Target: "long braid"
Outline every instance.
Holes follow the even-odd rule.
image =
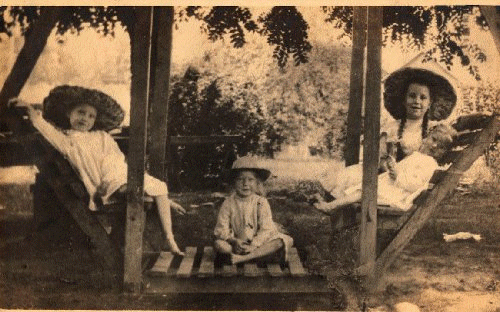
[[[406,117],[406,113],[404,113],[399,125],[397,136],[398,136],[398,141],[396,145],[396,160],[397,162],[404,158],[403,150],[401,144],[399,140],[401,140],[403,135],[405,125],[407,120]]]
[[[426,138],[427,136],[428,120],[429,120],[428,116],[429,110],[427,110],[424,115],[423,117],[422,126],[422,138]]]

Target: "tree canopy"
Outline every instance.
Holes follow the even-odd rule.
[[[387,6],[384,10],[384,33],[383,42],[387,43],[405,40],[410,47],[420,48],[430,41],[434,47],[427,52],[427,59],[435,59],[449,67],[458,59],[461,65],[466,66],[471,74],[480,79],[476,64],[485,60],[486,56],[477,43],[465,40],[469,33],[469,17],[473,18],[475,23],[483,29],[488,27],[485,19],[474,6],[399,6],[395,7]],[[239,48],[245,46],[245,33],[254,32],[266,37],[268,43],[274,47],[274,57],[280,67],[284,67],[291,56],[295,65],[307,63],[311,47],[308,37],[308,24],[298,8],[283,6],[270,7],[267,11],[254,17],[251,8],[234,6],[217,6],[211,7],[191,6],[189,7],[176,7],[175,22],[180,23],[192,19],[203,20],[202,27],[210,39],[215,40],[228,36],[234,47]],[[63,34],[67,32],[78,32],[88,26],[105,35],[113,35],[116,25],[123,25],[129,32],[134,24],[134,7],[86,7],[67,7],[57,26],[57,34]],[[22,34],[29,34],[30,26],[39,17],[42,7],[12,6],[14,7],[0,7],[0,33],[11,35],[14,25],[20,25]],[[344,31],[342,36],[351,36],[352,24],[352,7],[323,7],[325,22]]]

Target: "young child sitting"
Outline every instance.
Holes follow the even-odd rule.
[[[271,259],[275,256],[283,256],[278,251],[283,251],[286,258],[286,252],[293,244],[293,240],[290,236],[280,233],[273,221],[270,207],[266,198],[261,195],[263,190],[263,183],[270,175],[270,171],[259,166],[255,158],[246,156],[238,159],[233,163],[229,178],[234,188],[234,192],[225,200],[220,208],[214,233],[216,238],[215,243],[215,250],[223,256],[227,256],[232,264],[249,261],[255,259],[266,261]]]
[[[60,86],[53,89],[43,101],[43,113],[30,104],[18,99],[12,99],[10,103],[20,106],[26,106],[29,118],[34,126],[43,136],[50,143],[69,160],[80,176],[90,196],[89,208],[96,211],[95,200],[100,196],[104,204],[116,192],[125,190],[127,179],[127,165],[125,157],[112,137],[107,131],[117,128],[123,120],[124,111],[116,101],[107,95],[99,91],[75,86]],[[183,255],[175,241],[172,230],[171,215],[171,207],[183,214],[184,208],[168,199],[168,190],[165,183],[147,174],[144,178],[144,189],[146,194],[154,197],[168,245],[173,253]]]
[[[451,145],[455,131],[449,126],[443,124],[439,124],[429,130],[429,135],[423,141],[419,150],[414,152],[396,164],[390,173],[388,172],[379,175],[378,182],[378,202],[405,210],[409,209],[415,197],[424,190],[428,188],[428,184],[434,172],[439,166],[437,160],[447,152]],[[357,168],[353,168],[347,167],[345,172],[338,172],[337,175],[344,175],[345,178],[360,181],[355,185],[344,189],[342,194],[334,200],[330,202],[325,202],[320,196],[316,196],[317,202],[313,205],[318,209],[327,212],[331,211],[339,207],[354,203],[361,200],[360,170],[362,170],[362,166],[356,164]],[[354,176],[349,176],[353,173],[357,174]]]

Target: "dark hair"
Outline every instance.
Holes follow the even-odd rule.
[[[410,84],[416,84],[426,86],[429,92],[430,98],[430,103],[434,101],[433,89],[430,84],[427,80],[420,77],[416,77],[409,81],[405,86],[404,91],[402,94],[401,103],[406,102],[406,98]],[[402,104],[403,115],[401,119],[400,124],[398,131],[398,138],[401,138],[403,133],[407,118],[406,111],[406,106]],[[429,121],[428,113],[430,106],[425,113],[423,117],[422,128],[422,138],[425,138],[427,135],[428,119]]]

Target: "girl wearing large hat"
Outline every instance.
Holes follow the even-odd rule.
[[[100,91],[76,86],[63,85],[53,88],[43,102],[43,115],[35,106],[18,99],[10,100],[14,104],[27,107],[29,117],[33,125],[42,135],[49,142],[60,152],[65,156],[78,172],[90,196],[89,207],[92,211],[96,209],[94,199],[100,198],[105,204],[111,195],[118,191],[124,192],[127,181],[127,164],[124,155],[108,131],[119,127],[124,117],[124,111],[114,99]],[[182,254],[173,237],[171,218],[171,207],[182,213],[184,209],[168,199],[168,189],[165,183],[145,173],[144,180],[144,187],[145,193],[155,198],[160,217],[166,236],[168,245],[173,253]]]
[[[429,70],[418,68],[405,67],[390,74],[386,79],[384,85],[384,106],[391,115],[397,121],[395,126],[390,126],[385,129],[388,136],[388,141],[392,141],[396,143],[396,161],[400,160],[414,151],[418,150],[423,140],[427,135],[429,121],[440,121],[449,117],[455,107],[457,99],[455,89],[449,81],[444,77],[436,73]]]
[[[215,239],[215,250],[217,251],[219,260],[234,264],[251,260],[268,261],[285,260],[288,248],[293,245],[293,239],[289,236],[279,232],[278,228],[273,221],[269,203],[265,197],[260,194],[262,190],[262,184],[270,175],[270,171],[260,165],[256,157],[246,156],[237,159],[233,164],[229,174],[229,178],[234,191],[223,203],[219,211],[216,226],[214,230]]]

